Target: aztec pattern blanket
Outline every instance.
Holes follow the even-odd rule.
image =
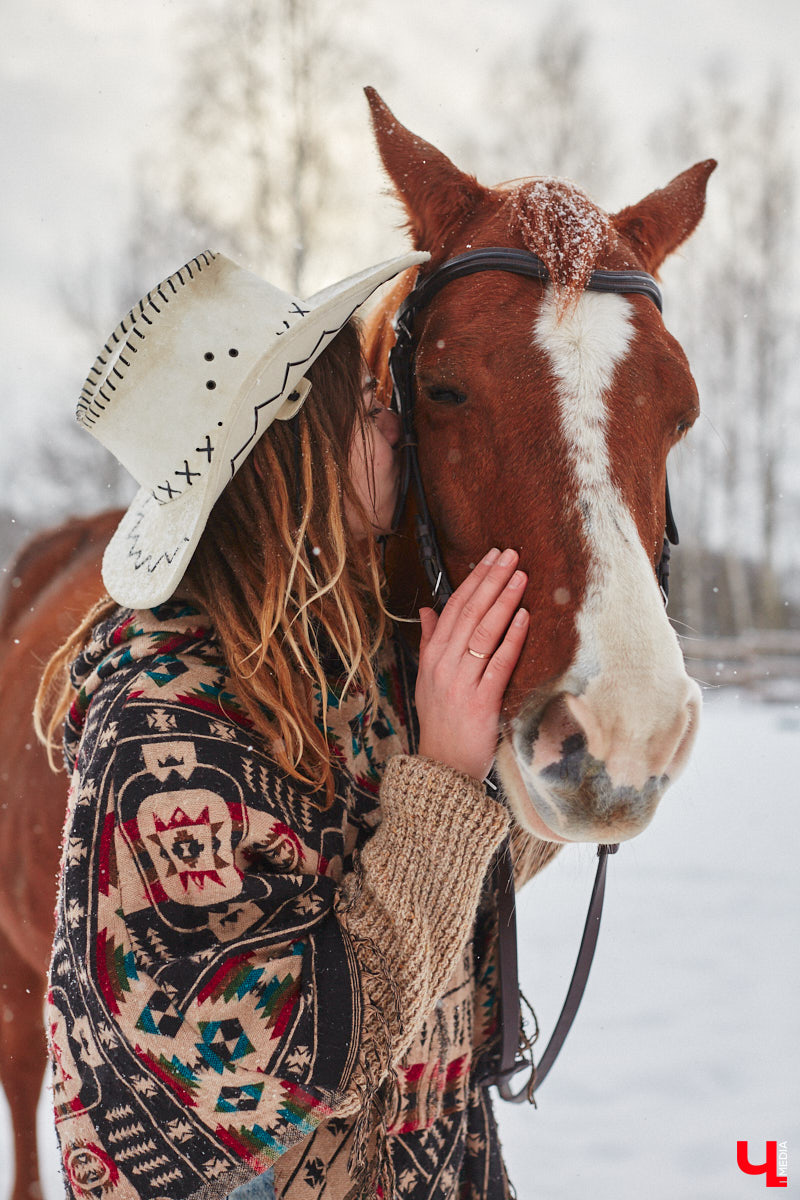
[[[336,761],[336,802],[324,812],[301,786],[277,769],[237,703],[214,635],[196,611],[174,600],[150,612],[119,611],[98,628],[72,671],[79,692],[66,726],[65,749],[72,771],[47,1014],[57,1127],[70,1200],[183,1200],[220,1197],[267,1168],[274,1168],[277,1195],[297,1200],[338,1200],[362,1194],[357,1151],[377,1136],[364,1114],[380,1112],[397,1200],[500,1200],[509,1194],[490,1103],[480,1081],[493,1056],[497,1017],[494,906],[484,884],[492,856],[508,830],[508,814],[470,779],[414,756],[413,663],[401,647],[388,643],[378,662],[380,705],[366,724],[359,697],[329,692],[329,739]],[[453,829],[463,844],[452,852]]]

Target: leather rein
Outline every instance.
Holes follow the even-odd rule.
[[[436,604],[441,608],[453,593],[426,499],[418,457],[413,415],[415,399],[414,363],[418,341],[417,318],[437,293],[449,283],[480,271],[504,271],[546,283],[550,275],[543,261],[532,253],[518,248],[490,247],[467,252],[444,262],[415,286],[406,298],[395,317],[396,341],[388,357],[393,386],[392,405],[402,420],[403,474],[392,528],[397,528],[412,483],[417,505],[416,533],[420,557]],[[598,937],[605,889],[607,857],[619,849],[617,844],[598,845],[598,864],[580,948],[566,998],[552,1035],[538,1064],[534,1064],[523,1028],[518,977],[514,879],[510,844],[507,840],[496,857],[493,880],[498,912],[498,945],[501,1004],[501,1033],[498,1069],[482,1083],[497,1086],[501,1098],[515,1103],[530,1100],[550,1070],[568,1034],[585,991]],[[662,294],[654,278],[641,270],[594,270],[585,286],[587,290],[624,294],[634,293],[646,296],[662,311]],[[667,481],[665,536],[656,574],[666,605],[669,585],[670,545],[678,545],[678,533],[672,511]],[[531,1071],[526,1082],[517,1092],[511,1091],[511,1079],[524,1067]],[[491,775],[485,783],[493,792],[499,790]]]

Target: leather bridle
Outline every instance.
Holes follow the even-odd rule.
[[[446,261],[419,282],[406,298],[395,317],[396,340],[388,358],[393,385],[392,406],[401,418],[404,459],[402,480],[393,522],[396,528],[404,509],[409,489],[413,483],[417,503],[416,530],[420,558],[436,603],[442,606],[453,592],[439,546],[426,498],[419,464],[413,414],[415,401],[414,366],[418,336],[416,325],[419,314],[447,284],[475,273],[487,271],[503,271],[546,283],[550,274],[541,259],[527,250],[504,247],[489,247],[467,252]],[[621,294],[638,293],[647,297],[662,311],[661,291],[654,278],[642,270],[599,270],[592,271],[586,290]],[[678,533],[672,513],[668,483],[666,489],[666,526],[661,559],[655,570],[665,600],[668,593],[670,545],[678,545]]]
[[[392,406],[402,420],[403,475],[392,527],[398,527],[412,483],[416,500],[416,533],[420,557],[436,604],[442,607],[453,593],[426,498],[418,457],[414,418],[415,389],[414,366],[418,338],[417,321],[420,313],[447,284],[478,272],[500,270],[546,283],[550,275],[542,260],[527,250],[504,247],[488,247],[467,252],[444,262],[421,280],[407,296],[395,318],[396,341],[388,357],[393,386]],[[523,1030],[518,979],[513,864],[508,840],[496,858],[493,883],[498,905],[498,942],[501,1018],[499,1066],[483,1083],[497,1086],[502,1098],[515,1102],[531,1099],[555,1061],[571,1027],[587,983],[598,936],[604,896],[607,858],[618,850],[618,845],[598,845],[599,860],[581,944],[566,999],[551,1037],[538,1065],[520,1052]],[[662,294],[654,278],[641,270],[593,270],[586,285],[586,290],[624,294],[639,294],[649,298],[662,312]],[[656,576],[666,605],[668,599],[670,546],[678,544],[678,533],[672,511],[667,481],[665,534]],[[515,1093],[510,1088],[511,1078],[526,1066],[531,1074],[523,1087]],[[490,775],[486,785],[496,792],[497,786]]]

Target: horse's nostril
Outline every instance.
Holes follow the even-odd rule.
[[[539,768],[567,757],[583,751],[587,744],[585,729],[573,713],[571,703],[575,698],[563,692],[549,702],[540,718],[534,752],[536,763]]]

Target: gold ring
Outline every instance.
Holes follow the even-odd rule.
[[[491,655],[488,653],[479,653],[468,646],[468,653],[475,658],[482,660],[488,659]]]

